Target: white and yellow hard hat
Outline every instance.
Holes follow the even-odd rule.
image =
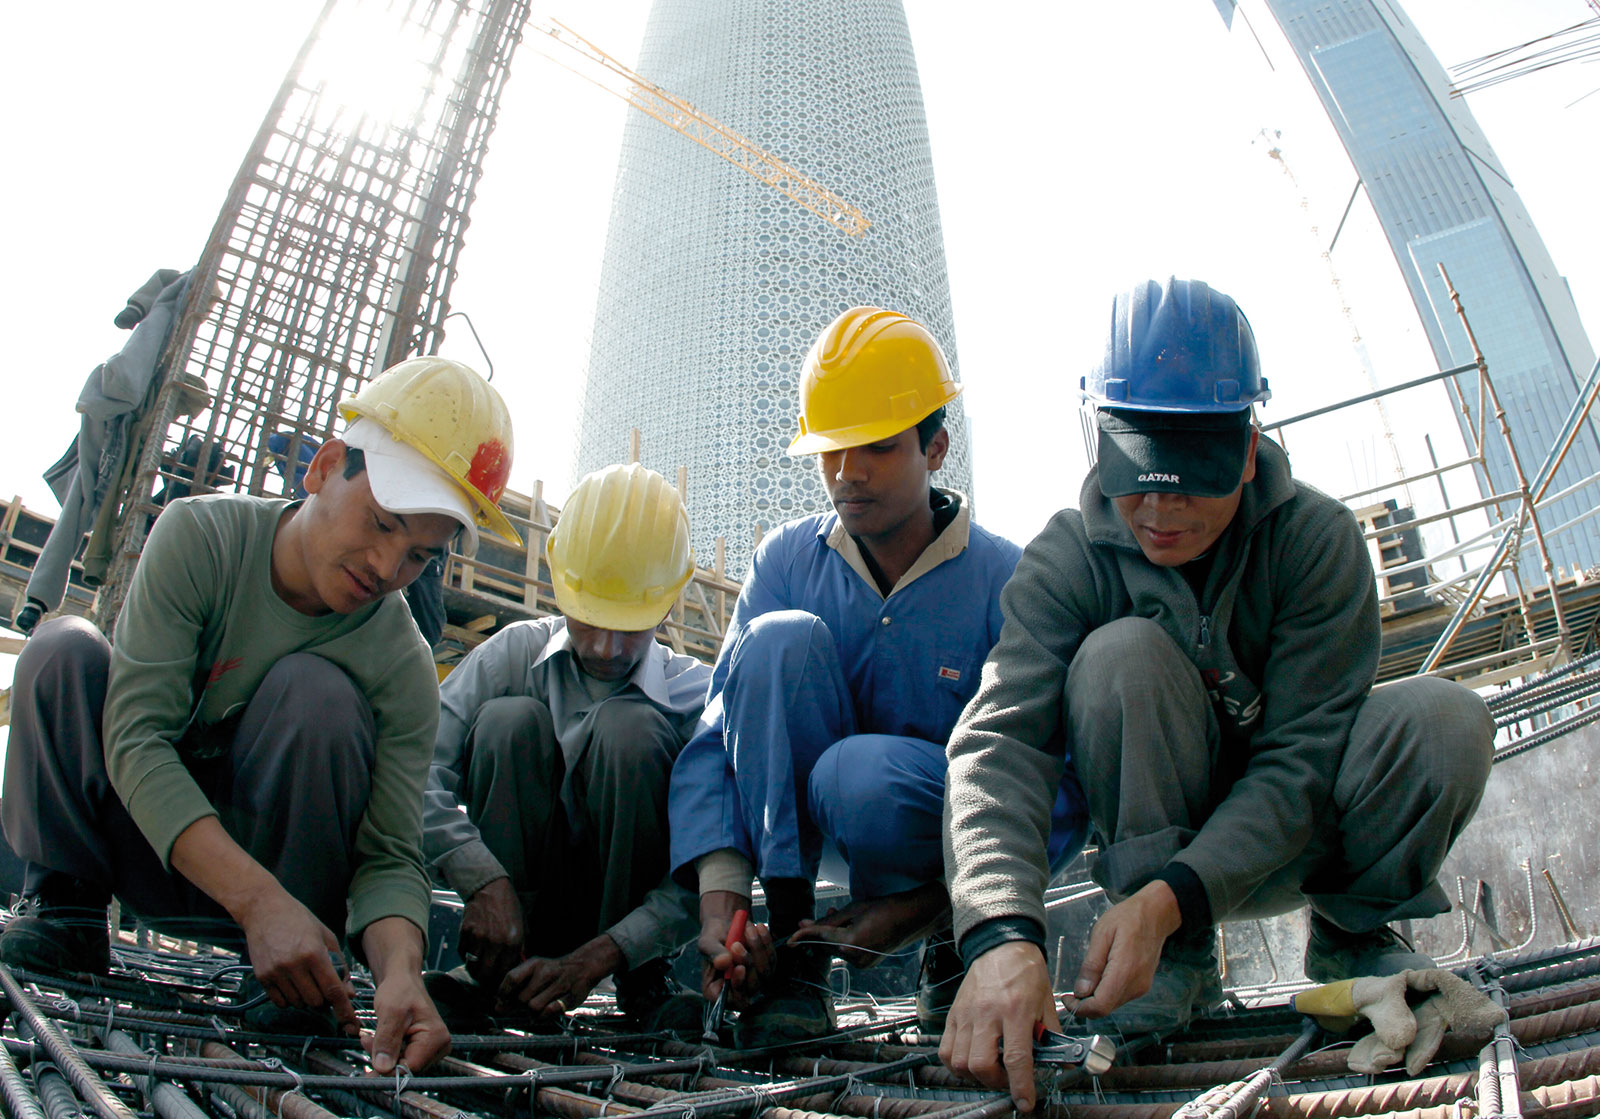
[[[466,552],[475,551],[477,527],[483,526],[513,545],[522,542],[514,527],[497,506],[509,479],[514,449],[512,425],[507,408],[497,391],[471,368],[457,361],[436,357],[418,357],[395,364],[339,405],[340,414],[349,424],[346,441],[366,452],[371,470],[374,454],[403,463],[406,453],[373,438],[369,422],[385,430],[395,444],[408,448],[439,469],[468,503]],[[382,486],[382,465],[373,476],[374,496],[388,508],[376,487]]]

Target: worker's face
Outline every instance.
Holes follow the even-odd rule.
[[[888,540],[929,508],[930,474],[941,466],[949,445],[948,431],[941,429],[930,442],[926,450],[920,449],[917,430],[913,427],[885,440],[843,450],[822,452],[819,456],[823,481],[835,510],[848,533],[868,539]]]
[[[289,586],[289,603],[304,612],[350,614],[385,594],[408,586],[431,559],[444,554],[460,526],[454,518],[434,513],[392,514],[374,500],[365,471],[345,479],[345,447],[336,439],[321,447],[308,467],[303,485],[313,497],[297,512],[296,519],[304,518],[297,536],[303,567],[303,587]]]
[[[1154,564],[1168,567],[1181,565],[1202,556],[1211,549],[1232,521],[1239,507],[1243,484],[1252,480],[1255,474],[1256,435],[1252,433],[1240,487],[1225,497],[1207,497],[1161,492],[1134,494],[1111,499],[1119,514],[1132,531],[1147,559]]]
[[[655,628],[638,631],[620,631],[591,626],[567,616],[567,628],[572,649],[582,671],[600,681],[613,682],[628,678],[642,661],[655,639]]]

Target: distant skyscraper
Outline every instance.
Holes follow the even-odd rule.
[[[875,303],[925,322],[957,364],[943,242],[926,121],[910,34],[900,0],[654,0],[636,70],[724,123],[861,209],[872,225],[861,239],[849,237],[790,199],[656,121],[634,112],[626,125],[596,311],[576,452],[580,474],[624,457],[630,428],[641,429],[643,461],[671,479],[679,465],[688,466],[688,503],[696,555],[710,563],[716,536],[727,537],[729,574],[742,577],[752,550],[754,531],[827,506],[814,458],[789,459],[783,451],[795,431],[797,384],[805,352],[824,325],[849,306]],[[952,450],[936,480],[971,493],[970,447],[959,400],[950,409]]]
[[[1508,417],[1522,463],[1530,478],[1548,453],[1595,356],[1568,288],[1495,154],[1463,100],[1449,98],[1449,78],[1396,0],[1266,0],[1321,99],[1368,193],[1412,296],[1441,369],[1471,363],[1472,351],[1437,268],[1442,261],[1461,297]],[[1552,540],[1552,560],[1569,568],[1600,563],[1600,522],[1589,520]],[[1549,493],[1600,471],[1600,444],[1590,423],[1580,435]],[[1492,492],[1515,490],[1517,481],[1490,418],[1485,452]],[[1591,486],[1540,515],[1546,532],[1596,506]],[[1478,424],[1476,392],[1469,392],[1472,417],[1462,423]]]

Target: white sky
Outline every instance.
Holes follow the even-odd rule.
[[[1111,293],[1136,279],[1173,274],[1205,279],[1237,298],[1253,321],[1274,391],[1268,420],[1362,391],[1366,383],[1310,225],[1324,247],[1355,180],[1329,124],[1260,0],[1242,5],[1276,71],[1241,20],[1228,33],[1210,0],[1015,1],[978,7],[945,0],[906,0],[928,113],[952,285],[959,356],[975,438],[976,513],[987,525],[1024,543],[1058,507],[1074,504],[1084,467],[1074,385],[1097,350]],[[78,423],[71,407],[86,374],[127,337],[110,323],[128,293],[156,267],[188,267],[198,255],[248,143],[322,0],[279,0],[271,5],[192,0],[12,5],[4,20],[11,53],[0,77],[9,151],[0,199],[9,218],[0,290],[8,347],[0,445],[0,491],[51,515],[57,508],[38,474],[66,447]],[[541,477],[552,500],[568,490],[572,438],[625,104],[523,48],[507,92],[461,263],[453,306],[470,314],[494,359],[519,432],[513,487],[526,492]],[[1470,102],[1570,283],[1593,336],[1600,332],[1600,228],[1594,213],[1600,95],[1563,107],[1600,84],[1600,67],[1568,66],[1473,95]],[[1341,239],[1335,262],[1380,381],[1399,382],[1435,368],[1392,262],[1363,201]],[[1586,18],[1584,0],[1407,0],[1405,5],[1446,66]],[[649,0],[590,0],[550,11],[627,63],[636,58]],[[1327,438],[1314,446],[1292,445],[1298,471],[1335,492],[1390,461],[1375,437]],[[1298,192],[1257,139],[1261,128],[1280,130]],[[1406,401],[1392,417],[1411,456],[1423,401]],[[445,351],[473,361],[477,350],[461,328]],[[1437,443],[1455,438],[1443,416],[1429,421]]]

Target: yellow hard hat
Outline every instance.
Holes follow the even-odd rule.
[[[958,397],[964,387],[954,379],[942,349],[924,325],[902,314],[866,305],[847,310],[826,327],[806,355],[800,391],[799,432],[787,449],[792,456],[860,446],[892,437],[909,428]]]
[[[689,541],[689,519],[679,493],[658,474],[638,464],[609,466],[584,477],[569,497],[547,542],[547,557],[557,605],[564,614],[590,626],[621,631],[643,631],[661,624],[694,571],[694,560]]]
[[[338,406],[345,421],[368,417],[445,471],[458,484],[470,501],[478,523],[510,543],[520,544],[520,536],[497,506],[508,482],[514,451],[512,426],[508,410],[496,390],[476,372],[460,362],[437,357],[417,357],[395,364]]]

